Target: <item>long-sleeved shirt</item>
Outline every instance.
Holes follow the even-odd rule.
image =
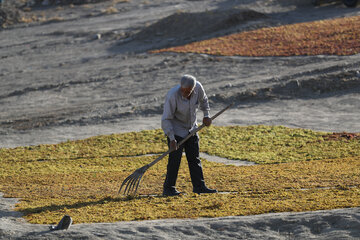
[[[197,119],[196,114],[199,107],[203,112],[205,117],[210,117],[209,113],[210,109],[207,96],[200,82],[196,81],[195,87],[189,99],[183,97],[180,90],[180,85],[178,85],[169,90],[165,100],[164,109],[162,117],[161,126],[164,132],[169,138],[171,141],[175,139],[174,135],[182,137],[186,137],[190,132],[197,128]]]

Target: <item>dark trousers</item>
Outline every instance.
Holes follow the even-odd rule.
[[[169,156],[167,168],[167,173],[166,178],[164,184],[164,188],[175,188],[179,168],[183,151],[185,150],[185,152],[188,163],[192,184],[194,189],[202,189],[205,185],[202,167],[201,162],[199,155],[199,138],[196,134],[191,137],[183,144],[179,148],[179,149],[170,153]],[[179,137],[180,136],[175,136],[176,141],[179,143],[183,138]],[[168,145],[170,145],[170,141],[168,137]]]

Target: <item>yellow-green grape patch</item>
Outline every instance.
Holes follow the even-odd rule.
[[[237,159],[244,159],[261,164],[239,167],[202,160],[207,186],[225,193],[198,196],[192,193],[192,187],[185,156],[182,160],[177,183],[178,190],[188,193],[179,197],[161,197],[162,187],[166,172],[167,158],[163,159],[146,172],[138,189],[138,196],[128,197],[117,194],[122,181],[136,169],[154,160],[158,155],[141,155],[161,153],[167,150],[165,138],[161,130],[145,131],[94,137],[85,140],[71,141],[54,145],[45,145],[7,149],[0,149],[0,191],[5,193],[5,197],[15,197],[21,199],[16,209],[24,213],[24,217],[32,223],[52,224],[57,222],[64,214],[68,214],[74,219],[74,223],[106,222],[153,219],[213,217],[256,214],[273,212],[294,211],[307,211],[360,206],[360,168],[359,139],[357,134],[334,134],[301,129],[292,129],[280,126],[250,126],[246,127],[209,127],[200,132],[201,150],[214,155]]]

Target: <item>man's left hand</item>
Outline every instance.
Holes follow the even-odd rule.
[[[204,117],[203,120],[203,124],[208,127],[209,126],[211,125],[212,121],[212,119],[208,117]]]

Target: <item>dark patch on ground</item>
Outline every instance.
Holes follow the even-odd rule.
[[[360,133],[354,133],[342,132],[340,133],[333,133],[329,135],[325,135],[323,136],[324,140],[329,141],[349,140],[360,140]]]
[[[184,40],[194,38],[202,37],[216,32],[225,30],[246,22],[266,18],[266,15],[255,11],[233,8],[234,9],[219,11],[210,11],[190,13],[188,12],[179,12],[162,19],[159,21],[142,30],[134,36],[134,39],[139,40],[148,40],[156,38],[179,40],[182,39]]]
[[[110,0],[34,0],[33,2],[33,6],[50,5],[68,5],[72,4],[75,5],[79,5],[92,3],[96,3],[108,1]]]

